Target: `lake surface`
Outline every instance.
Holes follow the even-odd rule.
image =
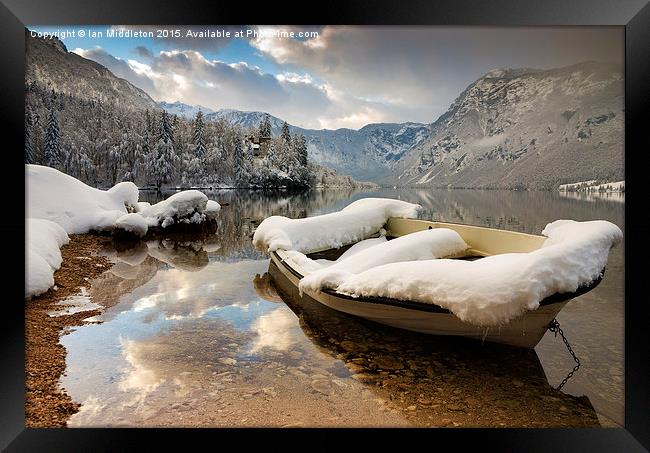
[[[557,219],[606,219],[623,228],[624,199],[563,197],[556,193],[455,190],[382,189],[362,192],[322,190],[296,195],[231,190],[205,193],[224,205],[219,215],[218,233],[208,237],[192,237],[112,247],[105,252],[116,264],[94,282],[91,290],[79,298],[106,307],[104,312],[92,320],[102,322],[78,327],[60,339],[68,351],[66,372],[60,383],[82,409],[70,419],[69,426],[605,426],[621,426],[624,422],[624,243],[612,250],[604,279],[596,289],[570,302],[557,318],[583,365],[559,392],[555,388],[575,365],[560,338],[548,332],[533,352],[463,339],[439,338],[393,329],[341,314],[316,304],[280,297],[267,274],[269,257],[253,248],[250,240],[256,226],[267,216],[306,217],[338,210],[362,197],[388,197],[419,203],[425,208],[422,218],[487,226],[539,234],[547,223]],[[142,192],[141,200],[156,201],[156,194]]]

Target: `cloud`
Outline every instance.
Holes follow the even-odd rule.
[[[586,60],[614,61],[622,64],[623,32],[611,27],[581,28],[397,27],[328,26],[324,27],[264,27],[256,27],[259,35],[247,41],[261,57],[272,62],[273,75],[245,61],[233,63],[208,58],[205,51],[218,49],[229,40],[170,38],[164,41],[170,48],[153,55],[146,49],[135,48],[137,57],[126,61],[111,56],[100,48],[77,51],[83,56],[94,59],[147,92],[156,100],[201,105],[217,110],[224,108],[270,112],[294,125],[309,128],[359,128],[369,123],[413,121],[427,123],[434,121],[468,85],[490,70],[501,67],[523,67],[548,68],[565,66]],[[277,31],[300,33],[318,31],[318,37],[278,38]]]
[[[134,49],[134,53],[140,57],[147,59],[151,59],[153,58],[153,54],[152,53],[147,47],[143,46],[138,46]]]
[[[391,118],[404,114],[399,121],[412,121],[431,122],[444,112],[456,96],[468,85],[490,70],[499,67],[524,67],[545,68],[560,67],[587,60],[622,62],[622,31],[615,28],[541,28],[437,27],[362,27],[329,26],[322,28],[317,38],[299,39],[278,39],[267,32],[274,27],[260,27],[266,34],[250,41],[262,54],[283,66],[309,72],[338,90],[358,99],[364,99],[384,108],[384,113]]]

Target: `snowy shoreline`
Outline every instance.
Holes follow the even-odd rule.
[[[612,182],[599,183],[595,180],[590,180],[575,183],[563,184],[558,187],[558,191],[563,192],[581,192],[616,193],[625,193],[625,180]]]
[[[61,266],[60,247],[69,241],[69,234],[98,233],[110,233],[118,237],[135,239],[154,234],[171,234],[184,232],[201,233],[214,233],[217,227],[216,217],[222,206],[198,190],[181,191],[154,205],[138,201],[139,191],[136,185],[130,182],[122,182],[105,191],[91,187],[73,177],[52,168],[38,165],[26,165],[27,193],[26,221],[27,225],[26,244],[27,253],[25,299],[42,294],[54,285],[53,273]]]

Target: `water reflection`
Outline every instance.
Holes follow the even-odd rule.
[[[71,426],[581,426],[623,424],[622,345],[623,297],[623,245],[613,250],[604,281],[595,290],[568,304],[558,318],[584,365],[560,393],[553,390],[573,364],[561,342],[548,334],[533,352],[491,345],[423,336],[347,317],[319,305],[297,304],[283,293],[281,298],[267,271],[269,258],[251,245],[251,236],[259,222],[270,215],[307,216],[334,211],[359,198],[371,196],[398,198],[424,205],[423,217],[539,233],[546,223],[561,218],[610,220],[622,227],[624,204],[567,199],[553,193],[399,190],[386,189],[370,192],[324,191],[296,194],[232,190],[208,192],[208,197],[222,203],[216,235],[179,237],[147,242],[117,243],[105,251],[115,265],[93,282],[90,294],[92,301],[105,307],[96,324],[81,327],[61,338],[68,351],[66,375],[61,383],[83,408],[69,421]],[[152,193],[140,197],[155,202]]]
[[[560,196],[572,199],[578,199],[576,200],[595,202],[601,201],[605,201],[623,203],[625,202],[625,193],[617,192],[600,192],[596,191],[584,192],[586,191],[579,192],[563,191],[559,192]]]
[[[555,390],[548,382],[535,351],[461,339],[430,336],[396,329],[341,314],[324,306],[307,296],[300,297],[294,286],[277,271],[271,273],[279,278],[275,281],[284,301],[299,318],[302,331],[323,352],[343,361],[351,376],[364,384],[380,398],[412,415],[416,424],[425,420],[429,417],[467,426],[600,426],[593,407],[587,397],[577,398]]]

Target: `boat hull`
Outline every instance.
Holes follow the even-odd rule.
[[[542,306],[503,326],[490,328],[478,327],[464,322],[451,313],[422,310],[371,302],[365,302],[361,299],[350,299],[323,292],[299,294],[298,285],[300,277],[273,252],[269,272],[279,290],[290,297],[299,299],[308,297],[332,309],[394,327],[434,335],[458,336],[531,349],[537,345],[546,332],[550,323],[569,300],[561,301]]]

